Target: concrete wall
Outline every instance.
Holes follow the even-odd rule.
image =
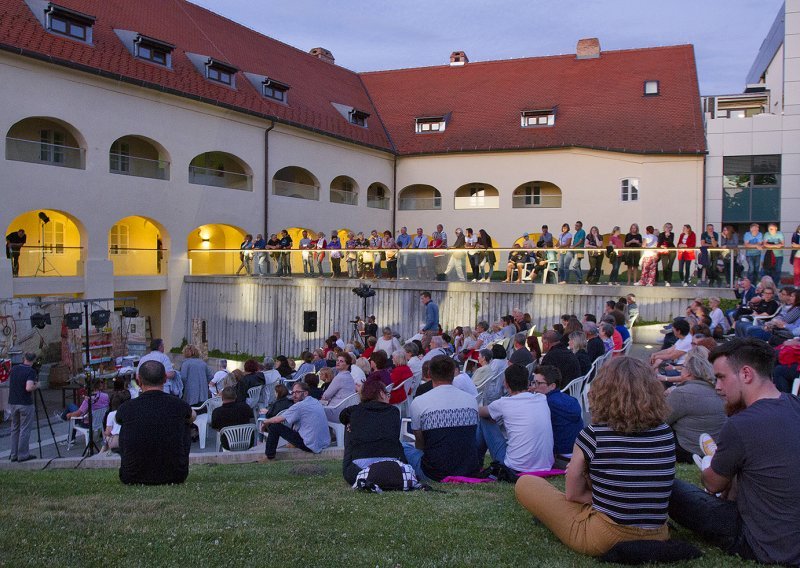
[[[184,335],[189,338],[192,318],[207,320],[209,349],[245,352],[255,355],[282,354],[297,356],[308,346],[318,346],[336,330],[347,341],[353,331],[350,322],[356,315],[365,316],[363,300],[352,293],[353,281],[310,280],[247,280],[228,277],[186,277],[187,307],[183,325]],[[531,314],[540,331],[558,322],[561,314],[602,313],[605,302],[635,291],[642,320],[668,321],[676,315],[682,315],[690,301],[698,295],[711,294],[711,290],[564,285],[491,285],[405,281],[401,282],[381,282],[375,286],[376,296],[367,299],[367,313],[376,315],[378,326],[389,325],[406,339],[417,332],[425,316],[418,294],[428,289],[440,308],[440,324],[448,331],[459,325],[473,325],[480,320],[494,321],[516,308]],[[307,336],[302,331],[303,312],[307,310],[318,311],[318,332]],[[713,290],[714,295],[733,297],[731,290]]]

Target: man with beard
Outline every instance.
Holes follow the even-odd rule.
[[[719,434],[716,451],[702,460],[701,480],[708,493],[684,481],[675,479],[670,500],[669,515],[673,520],[698,533],[728,553],[763,563],[793,565],[800,565],[800,486],[795,479],[800,467],[800,399],[778,391],[771,380],[775,357],[773,349],[766,342],[749,338],[729,341],[714,349],[708,358],[714,365],[717,393],[726,401],[726,411],[730,417]]]

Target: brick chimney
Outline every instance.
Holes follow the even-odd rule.
[[[453,51],[450,56],[450,66],[462,66],[469,62],[467,55],[464,51]]]
[[[577,59],[594,59],[600,57],[600,43],[598,38],[586,38],[578,40],[576,51],[577,55]]]
[[[314,56],[325,62],[333,64],[336,63],[333,54],[327,49],[320,47],[315,47],[308,52],[313,56]]]

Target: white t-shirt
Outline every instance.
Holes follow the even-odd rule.
[[[675,360],[676,364],[683,364],[685,359],[685,355],[691,350],[692,346],[692,340],[693,338],[691,334],[689,334],[683,338],[678,340],[674,345],[674,349],[679,350],[684,352],[684,355]]]
[[[350,368],[350,373],[354,380],[355,384],[362,384],[366,381],[366,376],[364,372],[361,368],[354,364]]]
[[[229,373],[225,370],[218,370],[214,375],[211,381],[212,385],[210,387],[212,394],[216,395],[219,391],[218,385],[227,377]]]
[[[116,422],[115,418],[117,411],[115,410],[108,413],[106,420],[106,427],[111,427],[111,435],[119,435],[121,427],[121,425]]]
[[[421,373],[422,366],[423,364],[421,360],[417,357],[411,357],[407,363],[413,374],[418,375]]]
[[[144,363],[152,360],[160,362],[164,366],[167,373],[174,371],[172,364],[171,359],[164,353],[160,351],[151,351],[151,352],[141,357],[138,364],[140,366]]]
[[[444,355],[446,356],[448,354],[444,348],[433,348],[422,358],[421,363],[432,360],[434,357]]]
[[[551,469],[554,462],[553,447],[554,442],[549,408],[546,396],[538,393],[523,392],[513,396],[503,397],[491,403],[488,407],[490,415],[495,421],[502,420],[506,433],[507,443],[506,456],[504,462],[507,467],[522,472]]]
[[[394,352],[402,349],[400,342],[394,337],[388,340],[387,340],[382,337],[377,340],[375,350],[383,350],[390,358]]]
[[[452,385],[457,388],[475,397],[479,394],[474,383],[468,374],[462,372],[454,378]]]

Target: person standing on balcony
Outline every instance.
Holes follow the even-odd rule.
[[[235,274],[238,276],[243,268],[247,275],[251,275],[252,271],[251,263],[252,253],[251,251],[253,247],[253,238],[251,234],[246,234],[244,240],[240,245],[240,264]]]
[[[373,228],[369,241],[369,246],[372,250],[371,252],[373,263],[373,273],[375,278],[381,278],[381,266],[383,254],[380,250],[382,247],[382,239],[377,230]]]
[[[411,238],[407,231],[407,227],[403,226],[400,230],[400,234],[395,239],[398,249],[406,249],[410,247],[411,243]],[[400,277],[404,279],[408,279],[407,266],[408,268],[407,254],[402,254],[399,259],[400,267]]]
[[[752,282],[758,282],[759,276],[759,269],[761,258],[761,249],[763,240],[763,236],[760,230],[758,223],[754,223],[750,225],[749,232],[745,234],[743,240],[746,251],[746,257],[749,267],[749,277]]]
[[[663,279],[666,287],[670,287],[672,278],[672,270],[677,253],[673,250],[662,250],[660,253],[660,260]],[[662,232],[658,236],[657,248],[662,249],[675,249],[675,236],[673,232],[673,225],[670,223],[664,223]]]
[[[573,236],[569,231],[570,227],[567,223],[563,223],[561,230],[561,233],[558,238],[559,258],[558,266],[559,280],[559,284],[566,284],[567,282],[569,267],[572,261],[573,255],[569,250],[572,246]]]
[[[328,242],[325,237],[325,231],[318,231],[317,238],[315,246],[317,251],[314,255],[314,260],[317,267],[317,271],[321,278],[323,275],[323,262],[325,257],[325,253],[324,251],[327,247]]]
[[[783,249],[785,241],[783,233],[779,231],[777,223],[769,223],[767,233],[764,234],[763,241],[763,246],[765,250],[770,251],[774,254],[774,264],[770,269],[765,266],[764,273],[770,275],[778,286],[780,285],[780,278],[782,270],[783,258]]]
[[[603,238],[597,226],[592,226],[586,238],[586,248],[593,249],[589,251],[589,259],[590,269],[587,275],[587,284],[598,284],[602,273],[603,255]]]
[[[416,253],[414,259],[417,270],[417,275],[419,279],[428,279],[427,268],[427,259],[425,253]],[[423,232],[423,228],[418,228],[415,236],[412,242],[412,248],[420,250],[421,249],[428,249],[428,237]]]
[[[264,252],[255,252],[254,255],[255,273],[259,276],[264,276],[265,274],[269,274],[269,263],[267,259],[267,254]],[[254,242],[253,243],[253,249],[257,251],[263,251],[266,247],[266,241],[262,234],[257,234]]]
[[[466,281],[466,277],[464,265],[464,252],[452,252],[445,270],[445,276],[447,280],[451,271],[455,271],[455,280],[463,282]],[[456,239],[452,247],[448,247],[452,250],[458,251],[465,248],[465,238],[462,230],[460,227],[455,229]]]
[[[293,242],[286,229],[281,231],[281,235],[279,240],[280,248],[281,250],[286,251],[280,254],[280,261],[278,275],[281,276],[292,277],[291,266],[291,251],[293,244]]]
[[[341,243],[337,232],[332,230],[330,242],[327,244],[327,248],[331,250],[330,259],[332,270],[332,274],[331,278],[341,278],[341,269],[340,264],[342,256],[341,248]]]
[[[580,284],[583,282],[583,275],[581,267],[581,263],[585,253],[581,250],[575,250],[573,261],[570,266],[567,275],[567,281],[570,273],[575,272],[577,279],[577,283]],[[586,233],[581,226],[583,226],[581,221],[577,221],[574,226],[575,232],[573,236],[571,248],[574,249],[582,249],[585,247]]]
[[[474,234],[471,227],[466,228],[465,247],[470,250],[467,252],[472,275],[472,282],[476,282],[479,277],[479,270],[480,258],[479,253],[474,250],[476,248],[477,238]]]
[[[491,236],[483,229],[479,229],[478,234],[477,248],[482,249],[480,265],[481,269],[480,271],[481,279],[486,282],[490,282],[493,274],[496,261],[496,254],[492,248],[493,244]]]
[[[389,279],[397,279],[397,245],[390,230],[384,231],[381,243],[381,247],[386,250],[386,260],[388,276]]]
[[[301,250],[302,263],[304,275],[305,277],[314,276],[314,261],[312,254],[309,250],[312,246],[312,241],[309,239],[307,230],[303,230],[301,234],[302,238],[299,242],[299,247]]]
[[[19,229],[18,231],[13,232],[6,236],[6,257],[10,259],[12,264],[12,277],[19,277],[19,259],[21,252],[21,248],[25,245],[27,237],[24,229]]]

